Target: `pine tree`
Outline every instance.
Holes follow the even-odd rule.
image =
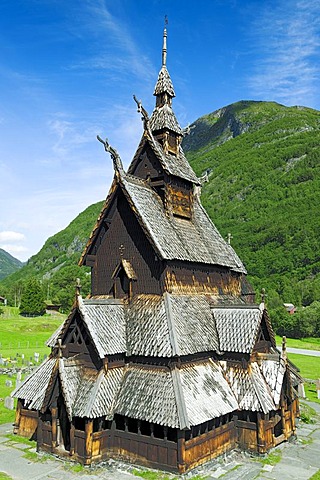
[[[29,278],[25,285],[24,290],[21,298],[20,311],[20,315],[31,316],[39,316],[45,314],[45,304],[44,302],[45,298],[41,284],[38,280],[34,278]]]

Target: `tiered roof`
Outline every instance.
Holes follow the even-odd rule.
[[[266,413],[279,408],[281,386],[285,370],[283,360],[280,354],[277,360],[270,360],[272,367],[274,381],[270,382],[264,363],[251,362],[248,368],[211,358],[175,367],[145,367],[140,364],[128,364],[107,370],[103,369],[99,372],[82,364],[80,360],[63,358],[57,359],[49,358],[18,388],[14,391],[13,395],[26,400],[26,407],[30,409],[45,409],[46,392],[51,386],[51,379],[55,372],[59,375],[68,414],[70,419],[74,416],[91,418],[102,417],[111,420],[116,413],[134,418],[181,429],[187,428],[238,410],[260,411]],[[39,381],[43,387],[39,391]]]

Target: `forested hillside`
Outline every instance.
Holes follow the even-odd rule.
[[[183,147],[198,177],[208,173],[208,182],[203,184],[202,201],[210,216],[224,237],[231,233],[233,246],[246,265],[251,280],[257,291],[263,287],[267,290],[270,307],[280,306],[283,302],[291,302],[297,305],[309,305],[316,300],[320,300],[320,217],[319,213],[320,193],[320,112],[305,107],[285,107],[276,103],[262,102],[239,102],[199,119],[191,127],[191,134],[184,139]]]
[[[0,280],[18,270],[23,267],[23,262],[22,262],[14,257],[4,250],[0,248]]]

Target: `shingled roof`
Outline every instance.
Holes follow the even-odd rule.
[[[238,365],[232,365],[227,369],[226,376],[233,392],[237,400],[240,410],[251,411],[258,411],[266,413],[272,410],[276,410],[276,406],[273,399],[271,391],[262,374],[257,363],[253,362],[249,364],[248,368],[243,368]]]
[[[181,145],[179,148],[178,154],[174,155],[169,152],[165,153],[158,141],[155,138],[150,128],[144,134],[142,138],[131,163],[128,168],[128,174],[133,174],[135,167],[141,156],[148,146],[150,147],[163,169],[166,173],[190,182],[196,185],[200,185],[200,181],[194,172],[185,156]]]
[[[258,330],[260,326],[264,311],[264,304],[259,305],[233,306],[215,307],[212,309],[220,342],[220,349],[223,351],[245,353],[251,353],[257,338]]]
[[[192,262],[218,265],[228,267],[235,271],[247,273],[241,261],[233,249],[222,237],[209,218],[197,197],[194,198],[194,216],[193,221],[173,216],[167,216],[160,198],[154,190],[145,182],[132,176],[126,175],[122,181],[123,190],[133,208],[142,227],[161,258],[168,260],[179,260]]]
[[[208,295],[174,294],[166,292],[163,296],[148,294],[136,295],[129,304],[111,298],[105,299],[92,298],[84,300],[78,295],[78,302],[71,315],[50,338],[46,345],[53,347],[57,346],[58,338],[62,339],[68,323],[78,312],[86,325],[95,347],[101,358],[111,354],[125,353],[129,356],[133,355],[159,357],[183,356],[201,352],[234,352],[251,354],[257,339],[257,333],[262,321],[265,310],[263,305],[250,305],[212,306],[218,300]]]
[[[272,368],[275,373],[274,378],[278,378],[274,386],[268,384],[269,380],[264,367],[260,368],[257,362],[250,363],[248,368],[232,365],[223,368],[221,362],[212,359],[183,365],[179,368],[155,367],[131,364],[99,372],[82,365],[75,359],[59,358],[58,363],[58,373],[69,418],[74,416],[91,418],[104,417],[110,421],[116,413],[134,418],[181,429],[190,427],[238,410],[249,410],[267,413],[278,408],[279,400],[279,389],[284,373],[282,364],[273,360],[269,361],[268,369]],[[45,394],[57,359],[50,358],[39,367],[33,375],[26,379],[22,386],[13,392],[13,396],[26,400],[25,408],[40,409],[44,407]],[[39,391],[40,378],[42,387]]]
[[[40,410],[42,406],[49,383],[54,369],[56,365],[56,359],[49,357],[26,378],[23,383],[12,392],[11,396],[18,398],[23,398],[25,401],[25,406],[30,409]]]
[[[78,312],[81,318],[86,326],[100,357],[103,358],[107,355],[126,352],[125,319],[123,305],[121,301],[117,301],[111,298],[102,300],[96,299],[84,299],[79,295],[77,298],[77,306],[68,318],[54,333],[47,342],[47,346],[54,347],[58,338],[62,338],[70,319]],[[113,335],[116,330],[118,335]]]
[[[219,351],[219,342],[210,306],[205,296],[201,295],[194,296],[190,295],[173,295],[165,292],[164,296],[150,295],[137,295],[126,309],[126,325],[128,353],[130,355],[169,357],[177,355],[181,356],[206,351]]]
[[[150,127],[153,132],[155,132],[159,130],[166,129],[170,130],[182,136],[182,130],[170,105],[164,104],[163,106],[155,108],[150,119]]]
[[[175,94],[173,84],[168,71],[166,65],[162,65],[161,69],[158,76],[154,91],[154,96],[156,96],[160,95],[165,92],[169,94],[170,97],[175,97]]]

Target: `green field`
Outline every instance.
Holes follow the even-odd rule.
[[[0,365],[0,371],[17,366],[20,367],[26,366],[30,362],[35,365],[34,353],[39,353],[40,357],[41,362],[45,355],[49,355],[50,349],[44,344],[51,335],[64,320],[66,316],[57,313],[53,315],[45,315],[41,317],[27,318],[20,316],[17,308],[11,307],[4,307],[4,314],[0,316],[0,354],[7,365]],[[0,424],[5,423],[9,423],[14,421],[14,412],[4,407],[4,401],[5,397],[9,396],[15,386],[16,380],[16,375],[9,376],[5,374],[0,374]],[[12,380],[12,387],[5,386],[6,380]],[[22,375],[22,379],[26,376]],[[23,353],[24,359],[22,357]]]
[[[39,317],[26,318],[19,315],[18,308],[10,307],[4,307],[4,314],[0,316],[0,352],[3,358],[9,358],[12,360],[18,355],[24,354],[26,360],[30,360],[36,351],[42,356],[50,352],[45,343],[52,334],[64,320],[67,316],[57,313],[50,315],[46,315]],[[19,365],[21,359],[17,358]]]
[[[307,379],[314,380],[320,379],[320,357],[316,357],[289,353],[288,358],[300,369],[300,374],[305,380],[304,387],[305,385],[305,392],[308,399],[316,403],[320,403],[320,401],[317,397],[316,384],[312,382],[308,382]]]
[[[304,349],[320,351],[320,338],[318,337],[307,337],[309,338],[295,339],[287,338],[287,347]],[[278,336],[276,336],[276,344],[280,346],[282,343],[282,337]]]

